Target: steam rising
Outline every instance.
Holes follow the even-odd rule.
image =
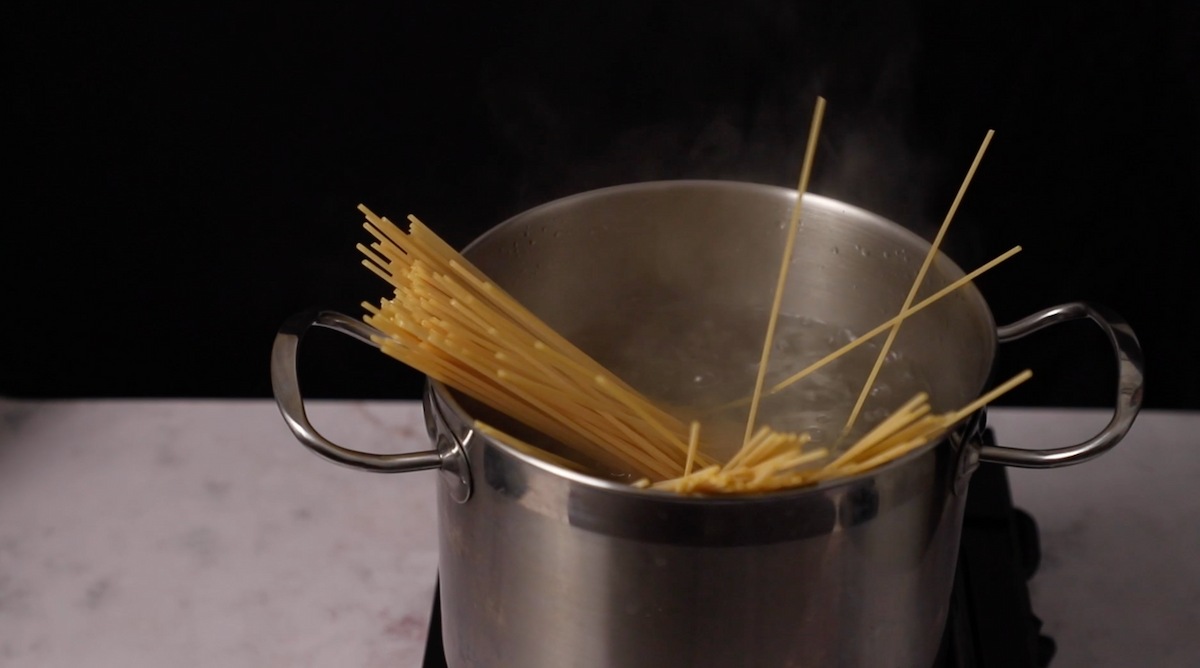
[[[491,62],[481,83],[493,122],[521,163],[514,212],[565,195],[619,183],[677,178],[716,178],[795,187],[813,103],[819,93],[830,100],[811,190],[872,210],[925,234],[935,229],[940,202],[929,202],[924,184],[932,178],[931,161],[906,140],[913,108],[911,67],[916,49],[911,11],[893,2],[870,8],[816,8],[756,0],[725,11],[695,3],[614,1],[568,20],[551,9]]]

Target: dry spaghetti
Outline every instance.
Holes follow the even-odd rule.
[[[809,436],[760,427],[731,460],[722,464],[705,455],[698,422],[686,425],[619,379],[547,326],[412,216],[408,232],[361,206],[376,242],[359,248],[367,257],[364,264],[395,287],[395,295],[376,306],[365,302],[366,321],[384,334],[375,339],[385,353],[554,439],[578,456],[645,479],[639,485],[685,493],[745,493],[783,489],[852,474],[886,463],[942,436],[953,425],[1029,376],[1025,373],[960,410],[936,416],[929,415],[928,398],[921,395],[902,406],[834,460],[821,464],[831,453],[825,448],[808,449]],[[791,384],[950,293],[1019,251],[1015,247],[770,390]],[[564,467],[580,470],[581,465],[480,422],[478,430],[517,449]]]
[[[413,216],[408,233],[361,205],[368,222],[364,226],[377,239],[369,248],[360,244],[366,266],[395,287],[395,296],[376,305],[363,303],[369,314],[364,320],[384,334],[375,340],[385,353],[543,433],[578,454],[614,469],[660,480],[682,472],[689,455],[687,426],[622,382],[523,307]],[[691,456],[704,467],[714,462],[700,452]]]
[[[770,389],[763,386],[772,338],[825,102],[818,98],[789,232],[741,448],[724,464],[706,454],[700,422],[684,422],[634,389],[549,327],[412,215],[408,231],[361,205],[367,231],[376,239],[370,246],[357,245],[366,257],[363,264],[394,287],[394,296],[375,305],[364,302],[365,321],[381,332],[373,339],[387,354],[548,437],[566,450],[564,458],[480,421],[475,429],[524,453],[567,468],[583,470],[582,460],[639,478],[635,485],[686,494],[740,494],[784,489],[861,473],[896,459],[938,439],[972,413],[1030,377],[1028,370],[958,410],[935,415],[925,394],[915,396],[845,449],[813,447],[808,434],[784,432],[755,424],[759,399],[789,386],[883,332],[890,333],[862,393],[867,392],[902,321],[959,288],[1019,251],[1018,246],[914,305],[912,301],[949,222],[992,135],[988,135],[898,315]],[[861,396],[849,419],[852,423],[863,401]]]

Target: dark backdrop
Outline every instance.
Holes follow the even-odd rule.
[[[755,0],[720,5],[669,0],[607,0],[601,3],[381,3],[383,8],[302,9],[289,3],[184,9],[117,1],[89,11],[25,2],[6,21],[6,221],[0,269],[7,313],[0,346],[0,396],[269,396],[268,353],[275,327],[290,313],[315,305],[357,313],[357,303],[384,295],[381,283],[358,265],[359,201],[396,219],[415,212],[457,246],[521,209],[573,192],[628,181],[689,177],[731,178],[794,186],[815,94],[830,99],[812,190],[865,206],[931,236],[987,128],[998,132],[945,247],[964,266],[974,266],[1020,242],[1027,251],[980,284],[1001,323],[1065,300],[1104,302],[1131,320],[1148,354],[1148,406],[1200,408],[1195,347],[1200,270],[1191,230],[1200,222],[1197,122],[1200,118],[1197,3],[853,2],[796,3]],[[1035,405],[1105,405],[1112,399],[1113,365],[1101,335],[1079,322],[1003,348],[1001,372],[1032,365],[1039,378],[1005,402]],[[363,346],[330,335],[306,350],[303,375],[310,396],[415,397],[421,378]]]

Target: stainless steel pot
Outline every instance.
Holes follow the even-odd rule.
[[[969,476],[980,460],[1025,467],[1055,467],[1086,461],[1120,442],[1140,409],[1143,379],[1140,346],[1122,318],[1099,306],[1073,302],[1045,310],[998,329],[982,296],[971,285],[906,323],[895,345],[919,368],[939,411],[965,404],[986,386],[997,344],[1065,320],[1088,317],[1103,329],[1115,350],[1118,374],[1115,414],[1107,427],[1085,443],[1042,452],[979,444],[983,410],[945,439],[867,474],[810,488],[750,497],[699,499],[640,489],[575,473],[535,459],[471,429],[474,407],[435,382],[424,398],[427,427],[436,449],[413,454],[377,455],[348,450],[323,438],[306,419],[294,363],[300,338],[309,326],[328,327],[368,341],[372,329],[350,317],[328,312],[299,314],[283,325],[273,349],[272,380],[282,415],[301,443],[335,462],[373,471],[442,470],[439,504],[440,575],[445,652],[452,667],[564,668],[859,666],[913,668],[932,664],[947,612]],[[796,198],[795,191],[745,183],[684,181],[635,184],[584,193],[536,208],[500,224],[469,246],[465,255],[563,334],[602,333],[591,352],[601,360],[623,345],[631,300],[683,299],[698,311],[769,303],[786,221]],[[865,332],[897,311],[929,244],[888,220],[834,200],[806,194],[804,220],[784,309]],[[927,280],[929,292],[963,275],[944,255],[936,261]]]

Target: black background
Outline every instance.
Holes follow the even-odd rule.
[[[6,217],[0,262],[7,315],[0,340],[0,396],[269,396],[268,353],[274,331],[288,314],[316,305],[358,314],[358,302],[384,296],[383,284],[359,266],[359,201],[396,220],[415,212],[457,247],[518,211],[562,195],[611,184],[662,178],[727,178],[794,186],[815,95],[830,99],[812,189],[866,207],[932,236],[987,128],[998,132],[944,247],[962,266],[975,266],[1018,243],[1027,250],[980,283],[1000,323],[1066,300],[1100,301],[1123,314],[1137,330],[1148,357],[1147,406],[1200,409],[1196,347],[1200,257],[1191,231],[1200,223],[1197,121],[1200,117],[1197,3],[847,2],[794,3],[760,0],[722,5],[660,0],[597,3],[388,4],[320,10],[252,4],[191,9],[119,3],[89,10],[18,3],[6,23]],[[1002,348],[1001,374],[1031,365],[1038,377],[1004,402],[1053,406],[1108,405],[1113,393],[1113,364],[1102,335],[1087,323],[1071,323]],[[358,344],[328,334],[307,345],[302,374],[310,397],[416,397],[420,376]]]

